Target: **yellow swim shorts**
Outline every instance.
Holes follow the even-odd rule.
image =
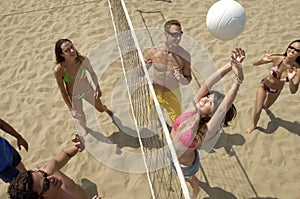
[[[172,122],[172,124],[171,124],[172,126],[175,120],[181,113],[181,106],[180,102],[181,96],[180,90],[178,87],[177,89],[170,91],[165,92],[159,91],[156,89],[154,89],[156,94],[156,96],[159,102],[161,107],[167,110],[169,117]],[[150,95],[150,106],[151,108],[154,104],[153,97],[154,96]]]

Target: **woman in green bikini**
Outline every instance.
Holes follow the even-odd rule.
[[[59,88],[62,96],[71,113],[74,118],[78,119],[81,126],[86,130],[86,122],[85,115],[83,110],[83,106],[82,99],[85,99],[89,103],[94,106],[100,112],[106,111],[105,112],[112,116],[112,111],[108,109],[105,105],[103,105],[100,99],[101,95],[102,95],[96,74],[94,71],[88,58],[79,54],[72,43],[69,39],[61,39],[56,42],[55,48],[56,62],[57,64],[54,70],[54,74]],[[90,73],[93,82],[95,86],[95,90],[91,85],[87,78],[86,71]]]

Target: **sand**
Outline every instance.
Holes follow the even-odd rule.
[[[196,174],[201,180],[201,191],[198,198],[274,198],[295,199],[300,197],[299,181],[300,177],[299,166],[300,138],[299,91],[294,95],[290,94],[287,84],[276,103],[270,108],[271,114],[262,111],[258,129],[246,136],[245,131],[251,120],[254,108],[255,94],[258,83],[268,72],[268,65],[255,67],[250,64],[260,57],[268,48],[278,53],[283,53],[288,44],[295,39],[299,39],[300,19],[299,11],[300,7],[298,0],[283,1],[273,0],[265,1],[255,0],[249,1],[239,0],[248,15],[244,31],[235,39],[228,41],[217,40],[208,31],[205,24],[206,12],[215,1],[211,0],[199,1],[195,0],[185,1],[160,1],[132,0],[125,2],[135,28],[155,27],[161,29],[165,19],[177,19],[182,22],[184,35],[203,48],[211,57],[216,66],[221,66],[227,62],[231,51],[234,46],[244,47],[248,56],[244,62],[245,79],[235,101],[238,112],[237,117],[222,135],[213,152],[201,161],[203,169]],[[61,2],[51,1],[23,0],[19,1],[14,0],[1,3],[0,22],[1,26],[0,39],[2,57],[0,67],[1,118],[9,123],[29,141],[29,151],[20,150],[26,168],[33,168],[46,161],[62,148],[70,144],[71,135],[76,129],[72,118],[60,95],[52,72],[55,64],[54,45],[59,38],[70,38],[82,55],[92,55],[94,51],[106,42],[113,40],[113,30],[107,1],[72,1],[66,0]],[[90,195],[97,194],[106,198],[152,198],[146,175],[121,171],[99,161],[86,150],[72,159],[63,171],[84,187]],[[110,148],[99,152],[107,155],[107,159],[119,152],[115,149],[138,151],[138,143],[129,136],[123,136],[121,131],[111,124],[111,119],[105,114],[97,113],[96,117],[100,120],[103,134],[113,140]],[[111,66],[105,69],[99,79],[103,95],[102,99],[105,104],[112,105],[113,89],[121,75],[120,69]],[[6,192],[8,185],[0,182],[0,198],[7,198]],[[225,90],[229,88],[232,80],[228,75],[223,81]],[[99,55],[104,62],[113,58],[116,52],[108,55]],[[6,138],[16,147],[15,139],[1,133]]]

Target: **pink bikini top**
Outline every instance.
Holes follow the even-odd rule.
[[[280,62],[280,63],[274,66],[270,69],[270,73],[274,78],[278,78],[277,75],[278,77],[278,72],[279,68],[282,63],[284,59]],[[289,82],[289,80],[287,76],[286,78],[279,79],[281,80],[279,81],[285,82]]]
[[[196,140],[194,140],[193,136],[192,138],[193,132],[192,133],[193,127],[192,127],[180,135],[179,140],[184,146],[190,148],[194,148],[196,145]],[[174,122],[173,127],[175,131],[176,131],[179,126],[183,122],[191,117],[196,114],[196,111],[191,112],[185,113],[177,117]]]

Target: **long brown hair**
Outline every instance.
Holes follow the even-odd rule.
[[[287,56],[287,52],[289,47],[290,46],[294,43],[299,42],[300,44],[300,39],[296,40],[295,40],[290,43],[283,54],[273,54],[276,55],[283,56]],[[300,56],[298,56],[295,61],[300,65]]]
[[[56,64],[63,63],[61,62],[65,61],[65,58],[60,54],[63,54],[61,47],[62,44],[66,42],[71,42],[69,43],[73,44],[71,40],[67,39],[60,39],[56,42],[55,47],[55,52],[56,60]],[[81,56],[77,50],[75,49],[77,56],[78,60],[80,58],[78,57],[82,57]]]
[[[214,103],[214,107],[210,115],[213,115],[216,111],[224,99],[225,97],[225,95],[215,90],[211,90],[207,95],[215,94],[214,95],[214,100],[213,98]],[[236,108],[233,103],[227,112],[225,116],[223,126],[225,127],[229,125],[228,123],[233,120],[236,116],[237,112]],[[200,116],[200,120],[199,123],[202,124],[209,122],[211,118],[211,116],[203,115],[204,116]]]
[[[284,54],[282,55],[287,56],[287,51],[289,46],[290,46],[294,43],[299,42],[300,44],[300,39],[296,40],[295,40],[290,43],[287,48]],[[296,61],[300,66],[300,57],[299,55],[296,59]]]

